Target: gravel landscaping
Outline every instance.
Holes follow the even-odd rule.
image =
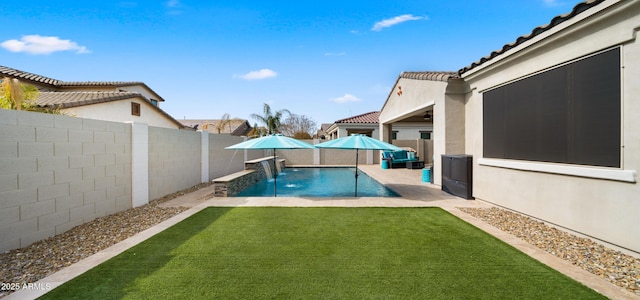
[[[640,259],[611,249],[597,243],[590,239],[579,237],[553,227],[549,226],[544,223],[520,214],[497,208],[484,209],[478,208],[457,208],[462,211],[515,236],[547,252],[565,260],[632,292],[640,296]]]
[[[159,207],[158,205],[167,201],[192,192],[209,185],[205,183],[163,197],[152,201],[146,205],[130,209],[96,219],[90,222],[77,226],[66,232],[35,243],[29,246],[0,254],[0,283],[33,283],[64,268],[166,220],[188,209],[184,207]],[[8,295],[11,291],[1,290],[0,297]]]
[[[187,207],[159,207],[159,204],[205,187],[210,184],[201,184],[150,202],[149,204],[97,219],[74,228],[64,233],[33,244],[27,247],[9,251],[0,255],[0,267],[3,271],[0,275],[0,283],[33,283],[66,267],[113,245],[146,229],[185,211]],[[499,208],[459,208],[460,210],[484,221],[506,232],[510,233],[543,250],[563,259],[634,293],[640,296],[640,259],[608,248],[587,238],[578,237],[525,216]],[[7,295],[9,291],[0,291],[0,298]]]

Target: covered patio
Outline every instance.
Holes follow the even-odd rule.
[[[439,158],[443,154],[463,154],[465,150],[465,114],[464,109],[465,95],[468,91],[468,85],[461,80],[455,72],[403,72],[398,77],[382,108],[379,119],[380,125],[380,139],[386,142],[393,143],[394,128],[412,126],[416,128],[419,135],[416,139],[426,138],[432,142],[419,154],[427,164],[433,162],[434,172],[434,184],[441,185],[441,163]],[[397,145],[402,147],[408,145]]]

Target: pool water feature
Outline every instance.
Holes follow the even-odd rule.
[[[273,177],[270,166],[268,161],[262,161],[261,164],[262,165],[267,178],[268,179],[272,179]]]
[[[277,190],[278,196],[313,197],[353,197],[355,188],[355,168],[328,168],[284,168],[277,176]],[[361,171],[359,171],[358,184],[358,197],[397,197],[400,196]],[[263,197],[273,196],[274,189],[273,178],[261,181],[247,188],[235,195],[237,197],[241,197],[254,196]]]

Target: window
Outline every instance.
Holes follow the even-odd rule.
[[[431,140],[432,132],[430,131],[420,131],[420,139],[427,140]]]
[[[397,137],[398,131],[392,131],[391,135],[391,139],[393,140],[397,140]]]
[[[615,48],[529,77],[483,93],[483,157],[494,158],[549,162],[609,167],[620,167],[621,127],[621,79],[620,48]]]
[[[158,105],[158,101],[154,99],[150,99],[151,104],[157,107]]]
[[[131,114],[135,116],[140,116],[140,105],[139,103],[131,102]]]

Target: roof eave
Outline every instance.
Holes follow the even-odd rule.
[[[513,42],[506,44],[500,49],[492,52],[488,55],[483,57],[470,65],[463,68],[458,71],[459,77],[467,76],[480,67],[499,60],[506,55],[518,52],[525,48],[529,45],[537,41],[547,33],[554,29],[558,29],[558,26],[568,21],[598,5],[606,1],[607,0],[586,0],[588,1],[581,2],[574,6],[571,12],[554,17],[549,23],[535,28],[528,34],[519,37]],[[612,4],[618,1],[611,1]]]

